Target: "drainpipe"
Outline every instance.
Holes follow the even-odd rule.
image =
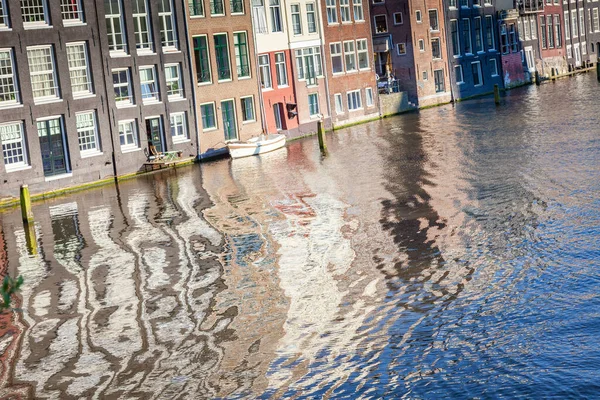
[[[266,121],[266,117],[264,100],[260,80],[260,70],[258,58],[258,51],[256,35],[257,35],[257,25],[254,19],[254,8],[250,0],[251,18],[252,32],[254,48],[256,80],[257,84],[261,115],[262,132],[269,134],[268,129]],[[266,13],[265,18],[266,20]]]
[[[183,12],[184,17],[185,39],[187,47],[188,63],[188,67],[189,71],[190,81],[193,87],[192,94],[192,98],[193,114],[195,119],[196,133],[196,143],[197,159],[199,159],[201,154],[200,145],[200,134],[201,130],[199,124],[197,109],[197,104],[196,91],[198,87],[197,83],[194,78],[192,62],[193,58],[192,49],[192,44],[190,40],[190,33],[188,19],[190,16],[188,13],[188,8],[185,1],[181,1]]]
[[[114,180],[118,183],[118,173],[117,169],[115,143],[113,128],[113,118],[111,115],[111,109],[109,104],[108,87],[108,83],[107,79],[109,70],[108,71],[109,65],[108,67],[107,62],[105,66],[105,55],[102,50],[102,41],[100,35],[100,26],[101,26],[99,14],[99,4],[103,4],[95,0],[95,9],[97,24],[98,42],[98,46],[100,49],[100,56],[102,64],[102,68],[104,80],[104,88],[106,103],[106,111],[108,115],[109,123],[109,130],[111,141],[112,155],[111,153],[113,168]]]

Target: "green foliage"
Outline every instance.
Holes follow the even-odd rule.
[[[19,291],[21,286],[23,282],[23,277],[19,276],[16,280],[7,275],[4,279],[2,283],[2,287],[0,289],[0,294],[2,297],[2,303],[0,303],[0,312],[6,310],[10,308],[12,295]]]

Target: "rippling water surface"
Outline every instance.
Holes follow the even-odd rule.
[[[340,131],[328,137],[330,156],[321,159],[315,139],[292,142],[287,149],[259,157],[219,161],[161,173],[34,205],[35,229],[25,233],[18,210],[1,215],[0,262],[8,273],[26,278],[17,314],[0,316],[0,397],[73,398],[389,398],[543,398],[594,397],[600,394],[600,132],[598,125],[600,85],[591,74],[509,92],[501,108],[489,98],[392,118]]]

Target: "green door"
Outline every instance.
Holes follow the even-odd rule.
[[[154,145],[157,151],[161,153],[165,151],[163,144],[163,139],[161,121],[160,116],[155,118],[150,118],[146,120],[146,130],[148,138],[149,144]]]
[[[222,115],[223,119],[225,141],[233,140],[237,140],[237,131],[236,124],[235,109],[233,100],[221,101]]]
[[[63,136],[61,118],[51,119],[52,120],[39,121],[37,124],[38,133],[43,164],[44,176],[52,176],[67,173],[69,168],[66,150],[66,144]]]

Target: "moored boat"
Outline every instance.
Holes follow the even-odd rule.
[[[252,138],[244,142],[240,141],[230,142],[227,145],[231,158],[238,158],[261,154],[276,150],[282,148],[286,142],[286,137],[282,134],[269,134],[267,135],[262,135],[258,137]]]

